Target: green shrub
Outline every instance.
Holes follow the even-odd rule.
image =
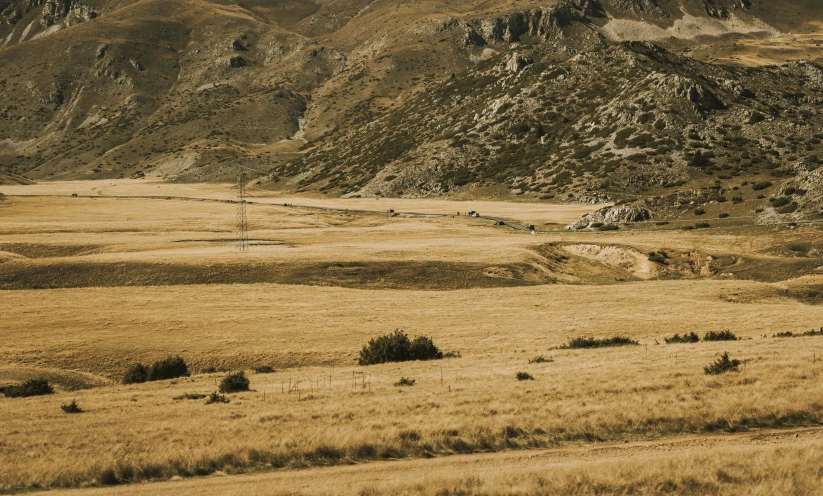
[[[273,367],[269,366],[262,366],[253,369],[256,374],[266,374],[275,373],[276,371]]]
[[[704,370],[707,375],[716,375],[732,371],[737,371],[740,361],[736,359],[729,359],[729,355],[726,351],[718,360],[705,367]]]
[[[170,356],[162,360],[155,362],[148,371],[147,378],[148,381],[154,381],[170,379],[187,376],[189,375],[188,368],[183,358],[179,356],[172,357]]]
[[[706,222],[698,222],[700,223],[696,223],[694,227],[696,229],[700,229],[709,228],[710,226],[710,224]]]
[[[765,181],[764,182],[760,182],[752,184],[752,188],[754,191],[758,191],[766,189],[772,186],[773,185],[771,182]]]
[[[602,339],[586,338],[575,338],[569,341],[569,343],[560,347],[563,349],[581,349],[605,347],[609,347],[633,345],[639,345],[638,342],[628,338],[620,336]]]
[[[697,208],[694,210],[694,214],[698,216],[703,215],[705,214],[705,210],[702,208]]]
[[[18,385],[7,386],[1,390],[6,397],[13,398],[38,396],[52,394],[54,391],[47,379],[30,379]]]
[[[227,397],[217,392],[212,392],[209,396],[205,404],[228,403],[231,401]]]
[[[719,215],[720,220],[721,219],[727,218],[731,215],[727,213],[722,213],[720,214]]]
[[[534,380],[534,377],[530,374],[526,372],[517,372],[516,374],[516,378],[518,381],[529,380]]]
[[[148,375],[148,370],[142,364],[138,363],[129,367],[124,375],[123,380],[123,384],[130,384],[141,383],[146,382]]]
[[[81,413],[84,411],[77,405],[76,400],[73,399],[70,404],[65,404],[61,405],[61,408],[65,413],[70,414]]]
[[[705,334],[702,341],[734,341],[739,339],[735,334],[728,330],[718,332],[710,331]]]
[[[245,391],[249,390],[250,381],[245,376],[244,372],[242,371],[224,377],[219,386],[219,392],[224,393],[231,393]]]
[[[393,384],[397,387],[408,386],[412,386],[416,383],[416,379],[410,379],[403,377],[401,377],[401,379]]]
[[[700,340],[699,336],[694,332],[690,332],[692,333],[682,335],[676,334],[672,336],[664,339],[667,344],[672,343],[694,343]]]
[[[369,365],[392,362],[439,359],[443,358],[443,353],[436,347],[431,339],[423,336],[416,337],[413,341],[401,330],[396,330],[391,334],[385,335],[372,340],[360,350],[359,365]]]
[[[536,363],[550,363],[554,362],[554,360],[550,358],[548,358],[542,355],[541,355],[529,360],[529,364]]]

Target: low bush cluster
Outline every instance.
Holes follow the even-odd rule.
[[[735,341],[739,339],[735,334],[728,330],[718,332],[710,331],[705,334],[702,341]]]
[[[1,389],[0,390],[6,397],[15,398],[37,396],[52,394],[54,392],[52,387],[49,383],[47,379],[29,379],[23,383],[16,385],[7,386]]]
[[[551,358],[548,358],[542,355],[540,355],[532,359],[528,359],[530,364],[537,363],[551,363],[555,361]]]
[[[408,386],[413,386],[416,382],[416,380],[403,377],[401,377],[401,379],[393,384],[397,387]]]
[[[802,333],[794,333],[791,331],[781,332],[774,335],[774,337],[782,338],[785,337],[800,337],[819,336],[823,336],[823,328],[820,328],[819,332],[813,329]]]
[[[393,362],[442,359],[443,354],[434,344],[431,338],[419,336],[411,340],[406,333],[400,330],[396,330],[391,334],[385,335],[372,340],[360,350],[359,365],[370,365]]]
[[[178,378],[179,377],[189,376],[188,368],[183,358],[179,356],[170,356],[162,360],[156,362],[148,368],[139,363],[128,368],[123,378],[123,384],[129,384],[142,383],[148,381],[154,381]]]
[[[694,343],[700,340],[699,336],[694,332],[690,332],[692,333],[682,335],[676,334],[670,337],[665,338],[665,343]]]
[[[77,405],[76,400],[72,400],[69,404],[65,404],[61,405],[61,408],[65,413],[70,414],[81,413],[84,411]]]

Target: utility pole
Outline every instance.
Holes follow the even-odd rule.
[[[243,171],[241,167],[238,177],[238,191],[237,206],[236,223],[237,249],[241,252],[247,252],[249,249],[248,228],[248,224],[246,208],[246,196],[244,176]]]

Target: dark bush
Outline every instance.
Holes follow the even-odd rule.
[[[736,359],[730,360],[727,352],[725,352],[719,359],[708,366],[704,367],[704,370],[707,375],[715,375],[738,370],[738,367],[741,362]]]
[[[77,405],[76,400],[72,400],[71,403],[61,405],[61,408],[65,413],[70,414],[81,413],[84,411]]]
[[[542,355],[541,355],[529,360],[529,364],[536,363],[550,363],[554,362],[554,360],[550,358],[548,358]]]
[[[185,393],[185,394],[178,396],[173,397],[172,399],[177,401],[182,400],[196,400],[205,398],[209,395],[204,394],[194,393]]]
[[[613,231],[621,229],[617,225],[613,224],[606,224],[597,228],[598,231]]]
[[[752,188],[754,191],[758,191],[766,189],[772,186],[773,185],[771,182],[765,181],[764,182],[760,182],[752,184]]]
[[[142,383],[146,382],[148,375],[148,371],[144,365],[138,363],[129,367],[124,375],[123,380],[123,384],[129,384]]]
[[[397,387],[408,386],[412,386],[416,383],[416,379],[410,379],[403,377],[401,377],[401,379],[393,384]]]
[[[692,333],[682,335],[676,334],[672,336],[664,339],[666,343],[694,343],[700,340],[699,336],[694,332],[690,332]]]
[[[216,392],[212,392],[209,396],[205,404],[225,403],[229,403],[230,400],[225,396]]]
[[[710,226],[710,224],[706,222],[698,222],[700,223],[696,223],[694,226],[695,229],[700,229],[709,228]]]
[[[719,213],[719,218],[723,219],[726,218],[727,218],[731,215],[727,213],[721,213],[720,215]]]
[[[249,390],[250,381],[245,376],[244,372],[242,371],[224,377],[219,386],[219,392],[224,393],[231,393],[245,391]]]
[[[153,381],[170,379],[187,376],[189,375],[187,366],[183,358],[179,356],[171,357],[155,362],[150,368],[147,375],[147,381]]]
[[[517,372],[516,375],[516,379],[520,381],[527,380],[534,380],[534,377],[530,374],[526,372]]]
[[[739,339],[735,334],[728,330],[718,332],[710,331],[705,334],[702,341],[734,341]]]
[[[620,336],[602,339],[586,338],[574,338],[567,344],[560,347],[564,349],[583,349],[590,348],[609,347],[633,345],[639,345],[638,342],[628,338]]]
[[[700,215],[704,215],[705,214],[705,210],[702,208],[697,208],[694,210],[694,214],[698,216]]]
[[[275,373],[276,371],[273,367],[269,366],[262,366],[253,369],[256,374],[266,374]]]
[[[30,379],[21,384],[8,386],[2,389],[2,393],[7,397],[12,398],[26,397],[46,395],[54,393],[53,389],[46,379]]]
[[[420,336],[411,341],[407,335],[402,330],[396,330],[391,334],[385,335],[372,340],[360,350],[359,365],[369,365],[392,362],[439,359],[443,358],[443,354],[434,344],[430,338]]]

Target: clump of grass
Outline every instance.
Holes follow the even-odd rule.
[[[739,339],[735,334],[728,330],[718,332],[710,331],[705,334],[702,341],[735,341]]]
[[[263,366],[255,368],[252,370],[257,374],[268,374],[276,372],[276,371],[273,367],[266,365],[267,366]]]
[[[676,334],[670,337],[664,338],[667,344],[676,343],[695,343],[700,340],[699,336],[694,332],[688,334],[684,333],[683,335]]]
[[[69,404],[65,404],[61,405],[61,409],[66,413],[69,414],[81,413],[84,411],[77,405],[76,400],[73,399]]]
[[[230,400],[225,396],[216,392],[214,392],[209,395],[207,400],[204,404],[229,403]]]
[[[391,334],[385,335],[372,340],[360,350],[359,365],[371,365],[392,362],[397,362],[421,360],[443,359],[443,354],[434,344],[430,337],[419,336],[412,340],[402,330],[396,330]]]
[[[173,400],[179,401],[180,400],[197,400],[205,398],[209,395],[205,394],[193,393],[185,393],[185,394],[178,396],[173,397]]]
[[[530,364],[537,363],[551,363],[555,361],[551,358],[548,358],[543,355],[540,355],[528,360]]]
[[[561,346],[561,349],[581,349],[607,347],[612,347],[634,345],[639,345],[638,342],[629,338],[621,336],[615,336],[615,337],[599,339],[591,338],[575,338],[571,340],[565,345]]]
[[[7,386],[0,391],[7,397],[14,398],[38,396],[51,394],[54,392],[52,387],[49,383],[47,379],[29,379],[23,383],[16,385]]]
[[[458,351],[453,350],[451,351],[446,352],[443,354],[443,358],[461,358],[461,353]]]
[[[245,377],[245,373],[241,371],[229,375],[223,378],[219,386],[219,392],[224,393],[232,393],[245,391],[249,390],[250,383],[249,379]]]
[[[733,371],[738,371],[740,360],[729,358],[728,352],[725,352],[722,356],[708,366],[704,367],[704,370],[707,375],[716,375]]]
[[[526,372],[517,372],[515,378],[519,381],[530,380],[534,380],[534,377],[530,374]]]
[[[416,382],[416,380],[403,377],[401,377],[401,379],[393,384],[397,387],[408,386],[413,386]]]

